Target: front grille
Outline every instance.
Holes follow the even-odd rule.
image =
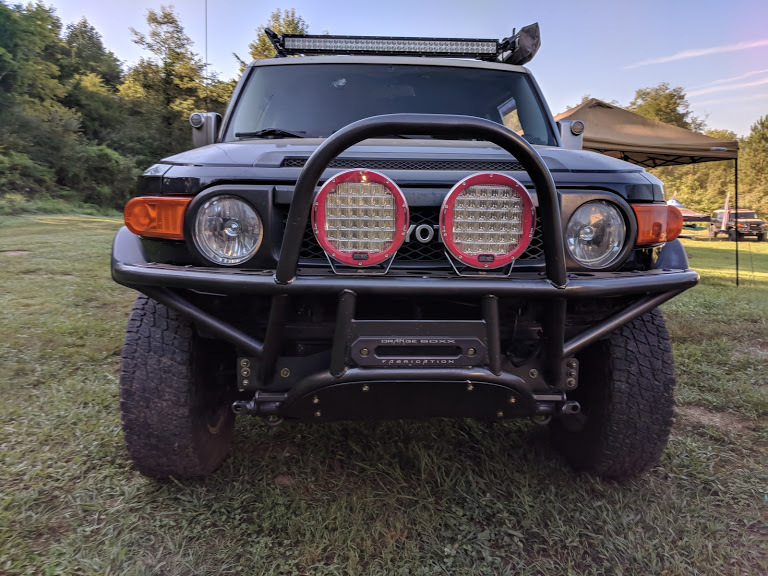
[[[430,268],[441,267],[451,268],[436,230],[435,237],[431,242],[424,244],[415,239],[415,235],[411,235],[410,241],[403,244],[395,258],[392,267],[414,268],[414,264],[423,264]],[[323,250],[318,243],[311,228],[309,221],[305,230],[300,253],[300,264],[327,264],[327,259]],[[537,214],[536,226],[534,236],[525,252],[517,260],[529,264],[535,264],[542,263],[544,258],[543,241],[540,220]],[[418,226],[424,224],[435,226],[439,225],[439,206],[416,206],[409,207],[410,217],[410,224]],[[284,231],[287,220],[289,207],[282,205],[278,207],[281,211]]]
[[[393,267],[400,263],[411,262],[439,262],[448,264],[444,251],[444,246],[439,240],[439,231],[435,228],[435,235],[432,241],[426,244],[422,243],[415,239],[415,234],[412,234],[409,242],[404,243],[398,252],[393,263]],[[425,224],[436,227],[439,223],[439,206],[427,206],[425,207],[409,207],[409,219],[410,225],[417,225]]]
[[[399,159],[359,159],[342,157],[334,159],[328,166],[329,168],[348,169],[393,170],[416,171],[524,171],[523,165],[515,161],[476,161],[454,160],[421,160]],[[302,168],[306,163],[308,158],[300,157],[285,157],[281,163],[280,167]]]

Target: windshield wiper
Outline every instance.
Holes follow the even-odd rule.
[[[234,137],[241,138],[239,137],[252,138],[306,138],[306,131],[301,131],[293,132],[277,128],[266,128],[257,131],[241,132],[236,132]]]

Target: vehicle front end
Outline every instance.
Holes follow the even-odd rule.
[[[662,183],[641,168],[589,152],[565,149],[529,73],[520,67],[472,62],[433,65],[418,59],[383,62],[360,56],[358,62],[327,60],[296,65],[271,62],[250,70],[251,80],[267,69],[281,82],[240,82],[217,143],[167,159],[147,170],[140,183],[139,195],[126,206],[126,226],[115,238],[111,269],[115,281],[140,291],[195,333],[198,353],[215,348],[215,357],[207,359],[209,400],[234,412],[259,415],[271,422],[391,418],[470,417],[486,420],[529,417],[543,424],[554,418],[562,434],[577,421],[599,413],[590,381],[604,377],[596,359],[601,353],[620,332],[649,347],[649,329],[662,343],[651,368],[670,395],[668,338],[653,310],[697,282],[677,237],[683,225],[679,211],[665,204]],[[465,110],[461,93],[443,110],[431,96],[419,100],[420,78],[451,101],[449,77],[488,76],[492,85],[510,68],[519,87],[494,99],[491,107]],[[298,102],[288,107],[298,70],[329,93],[312,92],[336,114],[336,122]],[[591,471],[617,477],[637,473],[658,457],[658,440],[648,454],[615,472],[584,465]],[[148,357],[134,350],[123,370],[131,391],[139,385],[128,371]],[[671,404],[664,403],[659,430],[665,444],[671,417]],[[381,99],[379,103],[338,96],[358,88]],[[146,298],[135,318],[135,334],[156,321],[147,321]],[[643,379],[647,368],[635,358],[622,368]],[[227,417],[209,409],[208,429],[215,430]],[[163,475],[167,469],[155,462],[144,466],[145,474]],[[190,476],[210,471],[212,464],[190,468]],[[394,113],[369,116],[368,111],[381,109]],[[377,78],[377,91],[362,85]]]

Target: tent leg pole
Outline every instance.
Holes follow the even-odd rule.
[[[738,221],[739,210],[738,197],[738,159],[734,158],[735,186],[735,222],[734,220],[735,238],[736,242],[735,247],[736,283],[736,286],[739,287],[739,244]]]

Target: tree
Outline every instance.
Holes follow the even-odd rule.
[[[120,82],[122,76],[121,63],[112,52],[105,49],[101,36],[96,29],[83,17],[79,22],[68,25],[64,42],[66,46],[66,54],[62,60],[61,73],[64,78],[69,78],[77,74],[94,74],[100,77],[105,85],[115,89]]]
[[[643,116],[655,119],[676,126],[695,131],[701,131],[705,126],[704,120],[693,116],[683,88],[679,86],[671,89],[667,82],[662,82],[654,87],[637,89],[634,99],[628,104],[627,109]]]
[[[105,49],[100,34],[83,17],[79,22],[68,25],[63,45],[63,53],[60,63],[60,82],[66,87],[66,95],[60,100],[67,108],[78,111],[81,116],[81,129],[87,138],[102,143],[106,142],[122,124],[125,119],[122,105],[116,98],[116,88],[122,77],[121,64],[112,52]]]
[[[739,169],[741,197],[740,205],[757,210],[764,219],[768,217],[768,115],[760,118],[753,124],[749,135],[740,141]]]
[[[82,43],[67,44],[61,37],[62,27],[52,8],[37,4],[7,6],[0,2],[0,143],[0,195],[15,194],[28,199],[49,196],[118,207],[133,187],[128,183],[135,174],[133,162],[102,146],[95,145],[86,137],[91,127],[83,124],[107,119],[117,112],[112,90],[90,64],[100,61],[109,63],[108,53],[104,51],[97,33],[83,20],[76,28],[96,42],[90,42],[91,51],[79,51],[73,47]]]
[[[79,111],[81,118],[81,131],[90,140],[103,143],[111,139],[124,123],[125,119],[124,106],[116,99],[116,91],[110,86],[106,85],[103,78],[95,73],[90,72],[82,74],[75,74],[67,83],[67,94],[61,101],[68,108]]]
[[[146,165],[159,158],[190,147],[190,129],[187,121],[190,114],[204,105],[204,64],[198,55],[189,49],[192,43],[172,7],[161,6],[159,11],[149,10],[147,17],[148,30],[146,34],[131,28],[135,43],[142,47],[149,53],[148,57],[141,59],[128,73],[118,89],[118,93],[134,120],[128,123],[122,137],[114,140],[113,145],[125,152],[139,157],[139,164]]]
[[[79,126],[79,114],[62,105],[60,101],[67,91],[59,80],[59,65],[62,54],[60,37],[61,23],[52,10],[40,4],[8,7],[0,3],[0,67],[0,152],[14,159],[8,163],[7,171],[0,179],[1,192],[19,192],[29,196],[55,191],[53,175],[65,162],[67,153],[77,145]],[[47,177],[35,179],[39,185],[29,188],[15,189],[16,185],[24,181],[17,175],[32,171]],[[41,170],[34,169],[36,164]]]
[[[276,51],[264,32],[267,27],[279,35],[286,34],[307,34],[309,31],[309,27],[302,17],[297,15],[294,8],[284,10],[284,12],[278,9],[270,15],[270,19],[266,26],[259,26],[257,29],[257,36],[255,40],[249,44],[249,52],[252,60],[267,59],[275,56]]]

